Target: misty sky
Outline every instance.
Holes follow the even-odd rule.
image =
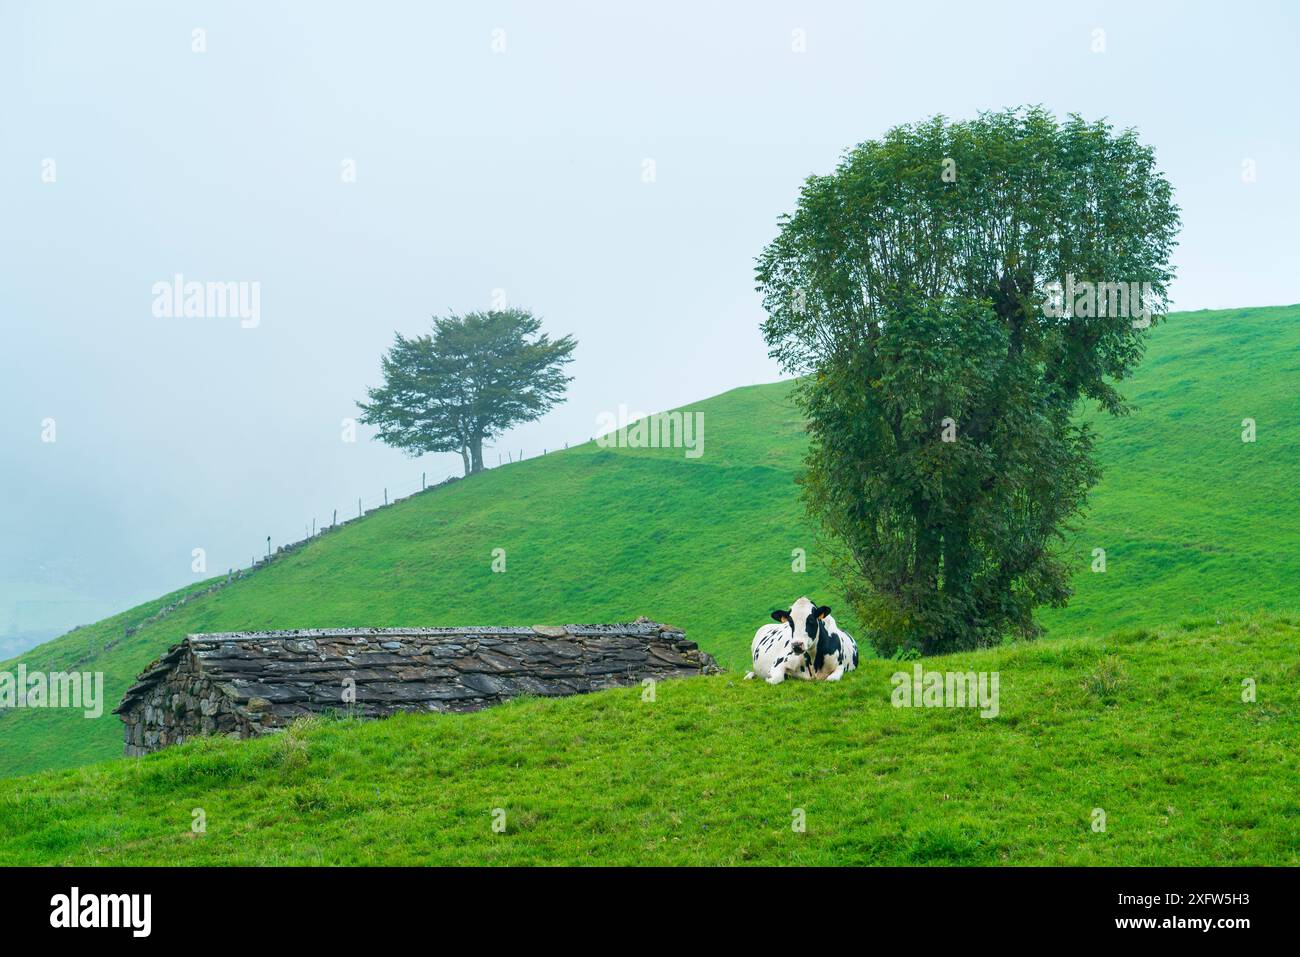
[[[808,174],[829,172],[842,150],[899,123],[1031,103],[1138,128],[1174,185],[1184,219],[1173,297],[1179,310],[1296,302],[1298,194],[1292,166],[1300,152],[1297,6],[1283,3],[733,4],[716,10],[697,3],[92,3],[3,0],[0,20],[0,639],[81,624],[193,581],[191,549],[205,548],[210,575],[305,534],[309,524],[401,492],[460,471],[458,454],[409,459],[362,436],[351,445],[340,438],[395,331],[422,333],[432,313],[489,308],[494,294],[540,313],[549,332],[579,339],[568,403],[496,444],[532,455],[592,436],[597,416],[622,404],[648,413],[781,375],[762,344],[752,264]],[[152,287],[178,273],[193,280],[261,283],[260,323],[154,316]],[[54,419],[56,442],[42,441],[45,420]]]

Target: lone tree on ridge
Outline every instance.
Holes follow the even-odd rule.
[[[563,374],[577,343],[570,335],[554,340],[541,331],[541,321],[526,309],[511,309],[434,317],[432,333],[408,338],[397,333],[394,345],[382,358],[383,385],[368,390],[368,401],[358,403],[362,422],[378,427],[377,439],[414,455],[432,452],[460,452],[466,476],[483,471],[483,443],[519,423],[536,420],[561,401],[571,378]]]

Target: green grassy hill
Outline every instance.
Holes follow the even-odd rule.
[[[635,688],[564,699],[518,701],[472,715],[404,716],[377,722],[313,720],[274,737],[245,742],[208,738],[154,755],[0,782],[0,864],[1035,864],[1300,864],[1300,753],[1300,617],[1257,617],[1118,634],[1106,639],[1063,639],[925,661],[926,668],[999,672],[999,716],[987,720],[967,708],[892,708],[890,674],[908,665],[873,659],[838,684],[743,682],[737,674],[663,682],[651,703]],[[1244,678],[1254,680],[1258,700],[1242,702]],[[494,809],[504,811],[504,832],[493,832]],[[1093,831],[1095,808],[1105,813],[1105,831]],[[207,831],[191,830],[199,810]],[[801,810],[806,830],[792,828]]]
[[[679,625],[730,668],[745,666],[749,641],[769,608],[806,593],[834,606],[842,605],[820,566],[816,537],[802,515],[793,482],[805,441],[785,383],[736,390],[689,407],[704,412],[704,456],[686,460],[680,450],[613,450],[590,444],[501,469],[408,499],[330,533],[231,586],[192,601],[129,634],[124,633],[179,596],[173,595],[49,642],[20,657],[31,670],[104,670],[110,709],[143,665],[189,632],[290,627],[444,625],[622,620],[644,614]],[[1296,385],[1300,378],[1300,307],[1178,314],[1155,332],[1148,358],[1127,390],[1138,410],[1126,420],[1099,422],[1106,476],[1095,493],[1084,531],[1071,543],[1079,561],[1078,596],[1068,609],[1047,611],[1042,618],[1054,636],[1088,636],[1241,610],[1300,608],[1300,517],[1293,490],[1300,464]],[[111,758],[120,754],[120,721],[107,713],[96,721],[68,711],[0,711],[0,774],[11,775]],[[1095,546],[1107,549],[1107,573],[1087,571]],[[1241,419],[1258,422],[1258,442],[1241,442]],[[791,572],[791,551],[807,550],[808,572]],[[490,571],[494,548],[507,550],[506,574]],[[565,702],[526,707],[595,708],[606,705]],[[139,774],[130,763],[94,773]],[[837,607],[837,617],[852,630],[857,624]]]

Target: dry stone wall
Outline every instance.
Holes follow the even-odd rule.
[[[212,682],[195,668],[192,656],[183,654],[175,667],[154,684],[129,713],[123,715],[126,756],[140,756],[198,735],[222,734],[235,738],[244,738],[259,733],[241,709]]]

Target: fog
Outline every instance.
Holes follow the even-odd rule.
[[[597,419],[623,407],[652,412],[781,375],[762,342],[752,263],[809,174],[830,171],[842,150],[902,122],[1030,103],[1138,128],[1176,188],[1185,221],[1172,296],[1181,310],[1295,302],[1297,195],[1288,162],[1300,149],[1295,117],[1297,14],[1282,4],[1238,5],[1229,16],[1206,4],[1008,4],[993,13],[959,5],[757,4],[479,4],[51,3],[29,0],[0,9],[0,655],[250,560],[320,524],[420,486],[461,471],[458,454],[410,458],[374,442],[364,426],[353,443],[343,433],[395,332],[426,332],[430,315],[506,304],[534,309],[550,333],[579,340],[568,401],[539,421],[513,430],[487,454],[533,455],[593,436]],[[154,285],[174,278],[259,285],[259,321],[155,316]],[[206,551],[206,574],[192,569],[197,548]]]

